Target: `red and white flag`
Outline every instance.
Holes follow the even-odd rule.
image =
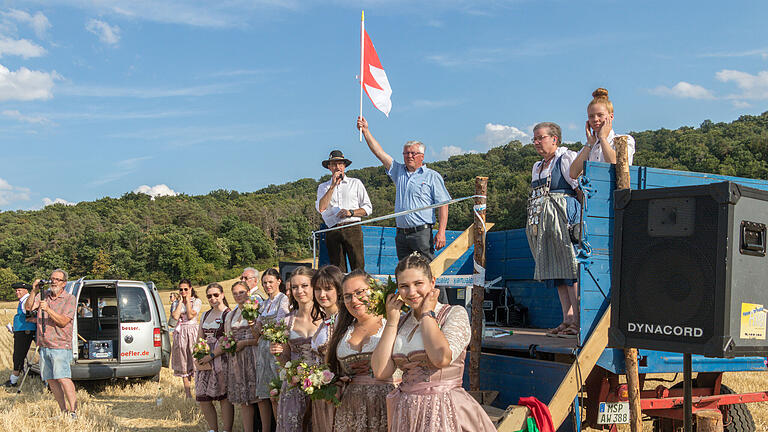
[[[388,116],[392,106],[391,99],[392,90],[384,70],[370,38],[364,27],[364,20],[361,29],[362,33],[361,62],[362,83],[361,84],[374,106]]]

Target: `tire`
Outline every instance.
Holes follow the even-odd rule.
[[[728,424],[724,426],[723,432],[756,432],[756,427],[754,421],[747,404],[742,403],[740,404],[733,404],[724,406],[721,410],[723,411],[727,410]],[[661,419],[657,418],[653,420],[653,432],[667,432],[673,430],[672,421],[668,419]],[[735,392],[725,385],[721,385],[721,394],[734,394]],[[677,388],[682,387],[682,383],[678,383],[671,388]],[[696,430],[694,424],[694,431]]]
[[[727,411],[729,421],[727,425],[724,425],[724,432],[756,432],[756,427],[754,421],[747,404],[742,403],[740,404],[731,404],[724,407]],[[736,393],[725,385],[721,385],[721,394],[731,394]]]

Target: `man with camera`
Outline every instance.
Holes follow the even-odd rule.
[[[12,327],[14,343],[13,357],[13,370],[8,380],[5,384],[6,387],[15,387],[18,383],[19,378],[23,371],[25,359],[35,335],[35,324],[27,321],[25,304],[30,297],[29,292],[32,286],[22,282],[17,282],[11,285],[18,299],[17,313],[14,317]]]
[[[73,321],[76,310],[76,298],[64,290],[68,277],[67,272],[61,269],[56,269],[51,273],[49,281],[35,280],[31,294],[34,298],[33,302],[26,301],[26,311],[37,311],[33,318],[36,323],[37,336],[40,358],[40,371],[42,379],[46,381],[58,404],[61,411],[65,413],[72,419],[76,419],[76,393],[71,377],[70,363],[73,358],[72,348],[73,328]],[[50,286],[48,290],[44,289],[46,284]]]

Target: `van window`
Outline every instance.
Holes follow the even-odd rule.
[[[139,287],[120,287],[118,290],[118,299],[120,307],[120,314],[121,322],[147,322],[151,321],[151,317],[149,305],[145,291]]]
[[[106,297],[99,296],[97,302],[98,316],[108,318],[112,317],[117,318],[117,303],[115,298],[110,296]]]

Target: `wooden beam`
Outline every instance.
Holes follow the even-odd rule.
[[[430,265],[432,273],[435,278],[439,277],[459,259],[474,243],[474,238],[473,233],[474,223],[457,238],[443,249],[433,260]],[[495,223],[486,222],[486,227],[489,231]]]
[[[474,254],[473,259],[475,267],[473,273],[474,282],[472,292],[471,332],[469,374],[470,380],[470,390],[475,391],[480,391],[480,383],[479,368],[483,335],[483,327],[484,311],[483,307],[485,288],[486,244],[486,226],[485,222],[486,216],[485,208],[487,191],[488,177],[477,176],[475,180],[475,197],[474,234]]]
[[[583,380],[590,374],[608,343],[608,331],[610,323],[610,313],[611,309],[609,305],[602,317],[577,356],[577,361],[570,368],[553,397],[548,406],[556,429],[558,429],[568,415],[574,400],[580,390],[583,383],[579,379],[579,375]],[[579,374],[577,374],[577,363],[578,363]]]

